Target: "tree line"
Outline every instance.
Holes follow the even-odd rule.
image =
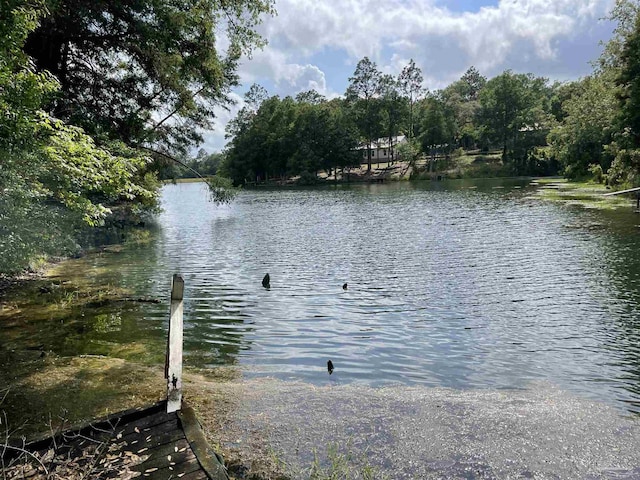
[[[561,84],[550,85],[546,79],[527,74],[519,74],[508,71],[488,81],[473,66],[458,80],[442,90],[431,92],[424,90],[422,72],[412,59],[397,77],[380,73],[375,63],[366,57],[359,61],[344,96],[329,100],[314,91],[301,92],[295,98],[271,96],[261,87],[254,84],[245,97],[246,105],[229,125],[227,131],[230,142],[226,150],[222,168],[235,182],[258,181],[355,166],[363,162],[371,169],[372,151],[377,139],[386,139],[390,158],[411,157],[436,151],[447,155],[458,149],[487,151],[499,148],[512,174],[547,173],[553,168],[551,159],[538,156],[533,162],[532,155],[536,147],[544,145],[547,133],[558,124],[556,107]],[[393,145],[400,134],[407,138],[408,146]]]
[[[378,138],[386,138],[392,155],[397,159],[398,153],[410,161],[417,157],[466,151],[500,153],[503,174],[518,175],[562,174],[573,179],[591,177],[614,185],[635,186],[640,183],[640,56],[640,8],[637,1],[618,0],[610,16],[618,26],[591,74],[576,81],[556,83],[529,73],[518,73],[508,70],[489,80],[472,67],[457,80],[442,90],[430,91],[424,90],[422,73],[413,60],[395,77],[381,72],[367,56],[359,61],[343,97],[328,100],[314,91],[302,92],[294,98],[271,96],[261,87],[253,85],[245,97],[245,106],[227,128],[228,143],[220,169],[237,184],[298,176],[314,178],[316,172],[367,164],[370,170],[372,145]],[[394,153],[393,140],[399,135],[405,135],[409,143]]]

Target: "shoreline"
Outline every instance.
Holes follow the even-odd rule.
[[[418,178],[398,177],[386,178],[382,181],[373,177],[366,176],[348,181],[340,179],[337,181],[324,178],[319,178],[316,182],[308,184],[297,183],[293,180],[258,183],[242,185],[242,189],[259,191],[263,189],[274,189],[321,188],[336,186],[379,184],[384,184],[408,181],[413,182],[446,182],[484,180],[530,180],[530,185],[537,186],[536,192],[529,198],[545,201],[550,201],[567,205],[574,205],[592,209],[613,210],[631,208],[635,210],[633,199],[628,196],[614,196],[604,197],[605,194],[617,191],[606,185],[587,181],[572,181],[560,176],[539,177],[535,176],[517,177],[519,176],[455,177],[447,176],[447,172],[435,172],[431,174],[434,178]],[[194,183],[203,182],[197,178],[187,178],[174,181],[166,181],[165,184]]]

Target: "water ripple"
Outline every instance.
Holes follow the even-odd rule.
[[[139,257],[120,260],[125,284],[145,286],[147,294],[164,295],[170,275],[178,270],[186,277],[185,342],[188,354],[204,365],[238,363],[251,368],[251,372],[315,382],[326,382],[326,360],[332,359],[341,382],[422,384],[463,388],[493,387],[518,388],[533,380],[547,380],[590,397],[625,405],[631,411],[640,411],[640,248],[636,217],[626,213],[595,212],[530,201],[527,183],[481,183],[471,185],[462,182],[427,186],[405,184],[331,189],[243,192],[232,205],[217,207],[209,203],[203,187],[195,183],[164,187],[160,234],[152,247],[135,254]],[[166,311],[150,310],[145,321],[166,323]],[[271,277],[271,290],[262,289],[261,278],[268,271]]]

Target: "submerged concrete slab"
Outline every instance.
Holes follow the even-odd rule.
[[[578,397],[545,383],[533,384],[526,390],[460,390],[404,386],[377,388],[331,383],[320,387],[307,384],[269,379],[246,380],[231,393],[238,398],[235,416],[225,440],[240,449],[245,445],[256,445],[256,434],[261,437],[266,448],[275,453],[295,478],[302,478],[314,462],[314,454],[324,463],[329,447],[345,455],[356,465],[368,465],[392,479],[435,478],[626,478],[640,478],[640,422],[614,407]]]

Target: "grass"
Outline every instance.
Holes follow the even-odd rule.
[[[348,444],[343,449],[337,444],[333,443],[328,445],[327,450],[327,456],[324,462],[314,452],[314,460],[308,471],[303,477],[312,480],[383,480],[387,478],[374,467],[370,465],[367,458],[363,458],[359,461],[354,457]]]
[[[21,354],[23,362],[13,370],[4,404],[0,408],[6,413],[9,423],[8,427],[17,437],[24,436],[30,438],[36,435],[49,433],[50,425],[56,429],[87,422],[103,416],[130,408],[146,406],[160,400],[164,393],[163,369],[131,363],[121,359],[95,356],[75,357],[32,356]]]
[[[471,165],[475,163],[502,163],[502,151],[495,151],[484,153],[478,151],[472,152],[465,152],[460,157],[454,157],[459,167],[466,167]]]
[[[168,179],[163,181],[164,184],[168,184],[187,183],[198,183],[206,181],[198,177],[193,177],[195,178],[184,178]]]

